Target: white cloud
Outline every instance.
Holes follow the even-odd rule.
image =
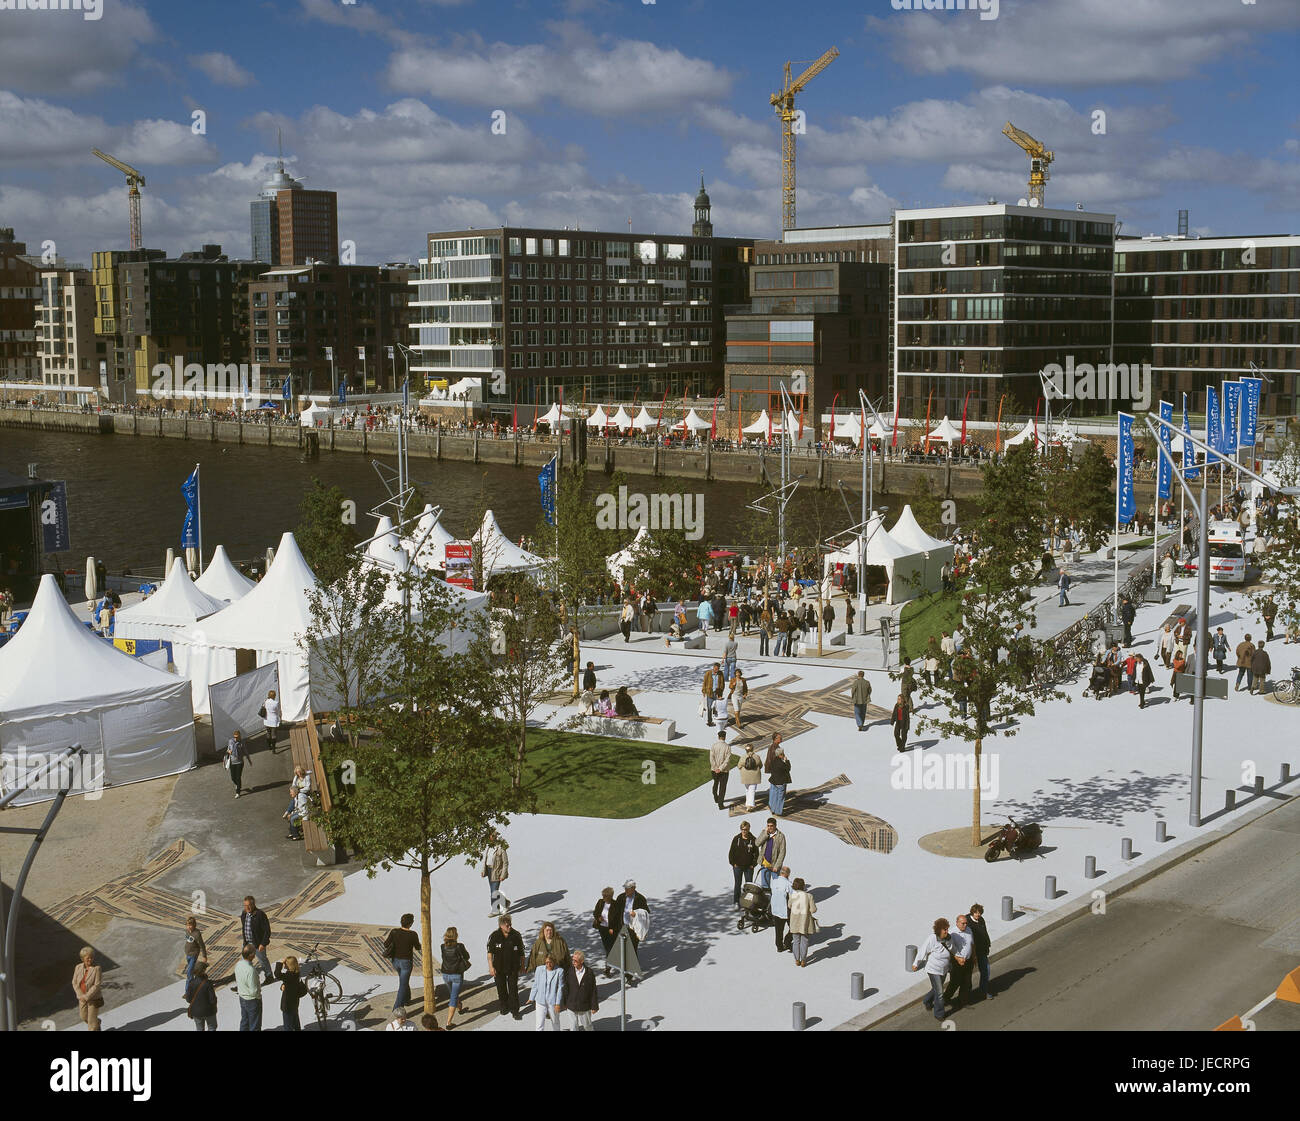
[[[0,80],[7,88],[32,93],[84,94],[119,82],[123,72],[139,59],[141,46],[158,40],[159,34],[146,11],[126,0],[112,0],[106,19],[86,21],[79,12],[7,12],[0,15],[4,32],[0,33]]]
[[[189,63],[198,69],[216,84],[238,88],[249,86],[256,81],[253,74],[241,67],[230,55],[220,52],[210,52],[202,54],[189,56]]]

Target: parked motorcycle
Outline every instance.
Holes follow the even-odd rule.
[[[1005,852],[1018,856],[1036,850],[1042,844],[1042,827],[1036,823],[1029,823],[1022,826],[1009,819],[1009,824],[1005,826],[994,836],[984,855],[986,862],[994,862]]]

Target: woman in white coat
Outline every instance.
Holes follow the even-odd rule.
[[[270,690],[260,712],[264,725],[268,747],[273,751],[276,746],[278,731],[281,724],[281,709],[275,690]]]
[[[810,936],[818,931],[819,926],[814,916],[817,910],[815,901],[812,896],[806,889],[805,881],[801,878],[794,878],[787,903],[793,955],[797,967],[805,967],[807,958]]]

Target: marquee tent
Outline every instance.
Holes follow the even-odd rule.
[[[595,409],[585,422],[589,427],[604,428],[608,427],[611,422],[609,417],[603,408],[603,406],[597,405]]]
[[[1004,447],[1016,446],[1027,441],[1036,441],[1041,452],[1044,438],[1036,429],[1035,421],[1029,420],[1019,433],[1003,442]]]
[[[787,411],[785,421],[791,436],[791,442],[797,445],[810,445],[813,441],[813,425],[809,422],[804,422],[801,429],[799,417],[795,414]],[[741,429],[746,434],[767,436],[769,432],[773,436],[782,436],[783,430],[780,421],[771,421],[765,408],[754,423]]]
[[[950,422],[946,414],[939,423],[929,434],[929,439],[950,443],[959,442],[961,438],[960,430]]]
[[[629,415],[624,407],[620,406],[615,414],[611,419],[610,424],[621,431],[627,429],[632,426],[632,419]]]
[[[673,430],[685,428],[695,431],[708,430],[712,428],[711,422],[703,420],[692,407],[685,418],[672,426]]]
[[[649,533],[649,528],[643,524],[638,531],[632,542],[623,549],[607,557],[606,566],[612,577],[620,583],[624,583],[624,568],[634,563],[634,553],[647,540]]]
[[[415,563],[422,566],[437,569],[445,569],[445,545],[458,539],[443,527],[431,504],[426,504],[423,512],[417,522],[411,536],[402,542],[408,550],[413,550],[418,542],[419,550],[414,557]]]
[[[257,586],[255,582],[242,575],[231,562],[223,546],[218,544],[207,568],[194,582],[195,587],[209,596],[229,603],[238,600]]]
[[[876,511],[866,527],[866,545],[865,562],[868,567],[878,566],[884,569],[888,583],[885,602],[892,604],[905,602],[920,595],[925,585],[925,559],[923,553],[898,542],[884,529],[882,516]],[[846,548],[824,555],[824,573],[832,572],[836,564],[858,566],[860,542],[855,537]]]
[[[939,591],[942,587],[942,569],[945,564],[951,566],[955,552],[953,544],[933,537],[924,530],[917,521],[909,503],[903,509],[895,524],[889,532],[894,541],[923,555],[925,560],[924,569],[925,589],[931,591]]]
[[[29,614],[20,630],[0,651],[0,747],[5,785],[21,779],[34,765],[33,754],[46,755],[79,743],[90,761],[73,773],[82,779],[75,791],[99,781],[114,786],[180,773],[196,764],[196,744],[189,681],[131,658],[88,630],[67,605],[52,574],[43,575]],[[54,794],[45,783],[17,799],[21,803],[47,800]]]
[[[546,563],[545,559],[514,544],[501,530],[492,511],[488,509],[480,528],[473,538],[474,547],[481,552],[483,567],[483,580],[488,580],[493,574],[502,572],[537,571]]]
[[[741,431],[745,434],[765,436],[769,434],[769,427],[771,423],[769,415],[766,409],[763,409],[757,419],[749,425],[744,427]]]
[[[482,378],[476,377],[463,377],[447,389],[447,399],[459,399],[482,400]]]
[[[553,403],[550,409],[537,420],[537,424],[545,424],[554,429],[560,421],[561,416],[559,403]],[[566,431],[572,427],[572,423],[575,418],[581,418],[582,414],[574,407],[566,406],[564,410],[564,427]]]
[[[842,439],[848,439],[857,444],[861,439],[862,424],[860,412],[852,411],[838,412],[834,413],[834,427],[833,438]],[[829,429],[831,422],[831,414],[824,414],[821,421],[825,427]]]
[[[643,405],[635,419],[631,421],[631,427],[644,431],[656,427],[656,419],[650,415],[644,405]]]

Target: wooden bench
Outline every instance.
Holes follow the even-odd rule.
[[[336,863],[340,857],[335,847],[315,817],[317,804],[323,814],[332,808],[331,794],[320,752],[320,742],[316,721],[310,712],[305,722],[290,728],[290,745],[293,765],[303,767],[312,778],[312,791],[308,797],[313,810],[300,825],[307,854],[316,865],[328,865]]]
[[[665,743],[670,742],[676,735],[675,721],[666,719],[643,716],[625,717],[583,716],[575,727],[578,732],[621,738],[652,740]]]
[[[1162,631],[1165,626],[1176,627],[1180,620],[1185,619],[1195,628],[1195,612],[1192,606],[1187,604],[1178,604],[1160,625],[1158,629]]]

